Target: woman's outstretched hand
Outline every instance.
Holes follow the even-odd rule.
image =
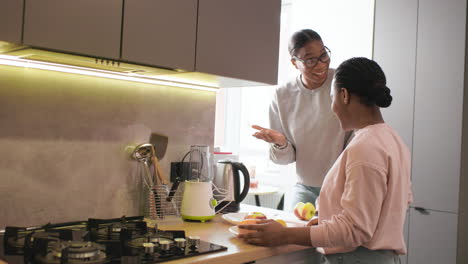
[[[281,147],[286,145],[287,144],[287,140],[285,136],[281,133],[278,131],[272,129],[264,128],[260,126],[256,125],[254,125],[251,127],[257,130],[253,135],[255,137],[262,140],[266,141],[266,142],[275,144]]]

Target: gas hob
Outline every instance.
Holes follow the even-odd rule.
[[[135,217],[125,217],[113,219],[89,219],[85,221],[51,224],[38,227],[6,227],[4,233],[0,234],[0,259],[12,264],[16,263],[37,264],[89,264],[112,263],[129,263],[142,264],[157,263],[222,251],[228,249],[223,246],[203,241],[198,237],[186,236],[183,230],[161,230],[156,227],[148,227],[142,216]]]

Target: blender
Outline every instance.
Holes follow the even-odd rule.
[[[189,171],[188,180],[185,181],[184,185],[184,189],[181,207],[181,215],[184,220],[188,220],[205,222],[213,218],[216,215],[215,208],[219,202],[213,196],[213,185],[212,181],[213,177],[213,167],[212,156],[209,151],[209,147],[204,145],[192,145],[190,151]]]

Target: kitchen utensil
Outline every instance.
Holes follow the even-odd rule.
[[[216,171],[213,181],[214,185],[218,187],[221,190],[227,190],[222,192],[218,190],[215,190],[215,196],[220,197],[223,201],[216,208],[216,210],[220,210],[221,213],[234,212],[238,212],[240,208],[240,204],[246,197],[249,191],[250,177],[248,170],[242,163],[229,160],[224,160],[220,159],[215,165]],[[241,191],[241,179],[243,179],[243,186]],[[243,173],[241,178],[239,172]]]
[[[166,200],[169,202],[172,200],[181,182],[182,181],[181,176],[178,175],[175,180],[175,181],[172,186],[170,190],[169,194]]]
[[[154,220],[157,216],[162,217],[161,206],[161,198],[159,192],[154,187],[157,183],[156,177],[153,176],[150,170],[149,163],[153,155],[153,145],[145,143],[146,144],[141,144],[136,146],[132,154],[133,158],[137,160],[138,162],[142,163],[145,171],[146,177],[143,178],[143,181],[148,190],[148,216]]]
[[[165,174],[161,168],[158,157],[157,156],[155,147],[151,144],[152,151],[151,160],[153,164],[154,170],[154,172],[158,178],[160,183],[167,186],[167,182]]]
[[[154,169],[154,184],[152,189],[155,194],[155,197],[157,213],[158,217],[162,218],[165,214],[166,216],[165,210],[167,206],[168,205],[164,203],[165,199],[165,195],[166,197],[168,193],[168,188],[164,179],[162,175],[162,171],[160,167],[159,162],[155,154],[155,150],[153,145],[151,143],[152,153],[151,159]]]
[[[161,199],[160,204],[160,210],[163,218],[166,215],[179,215],[178,207],[176,201],[169,199],[169,193],[170,193],[167,181],[166,175],[161,168],[158,158],[156,155],[156,150],[152,144],[152,161],[154,169],[154,173],[157,175],[154,177],[158,179],[159,183],[155,183],[153,189],[157,190],[157,192],[160,196]],[[172,198],[174,194],[170,197]]]
[[[158,159],[158,160],[162,160],[166,152],[166,151],[168,144],[168,137],[160,134],[154,133],[153,132],[150,136],[149,143],[153,145],[156,151],[155,154]]]

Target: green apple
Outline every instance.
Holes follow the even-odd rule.
[[[300,202],[298,203],[297,203],[294,209],[294,213],[296,216],[297,217],[302,220],[309,220],[315,215],[315,211],[316,211],[315,207],[312,203],[308,202],[306,203]]]

